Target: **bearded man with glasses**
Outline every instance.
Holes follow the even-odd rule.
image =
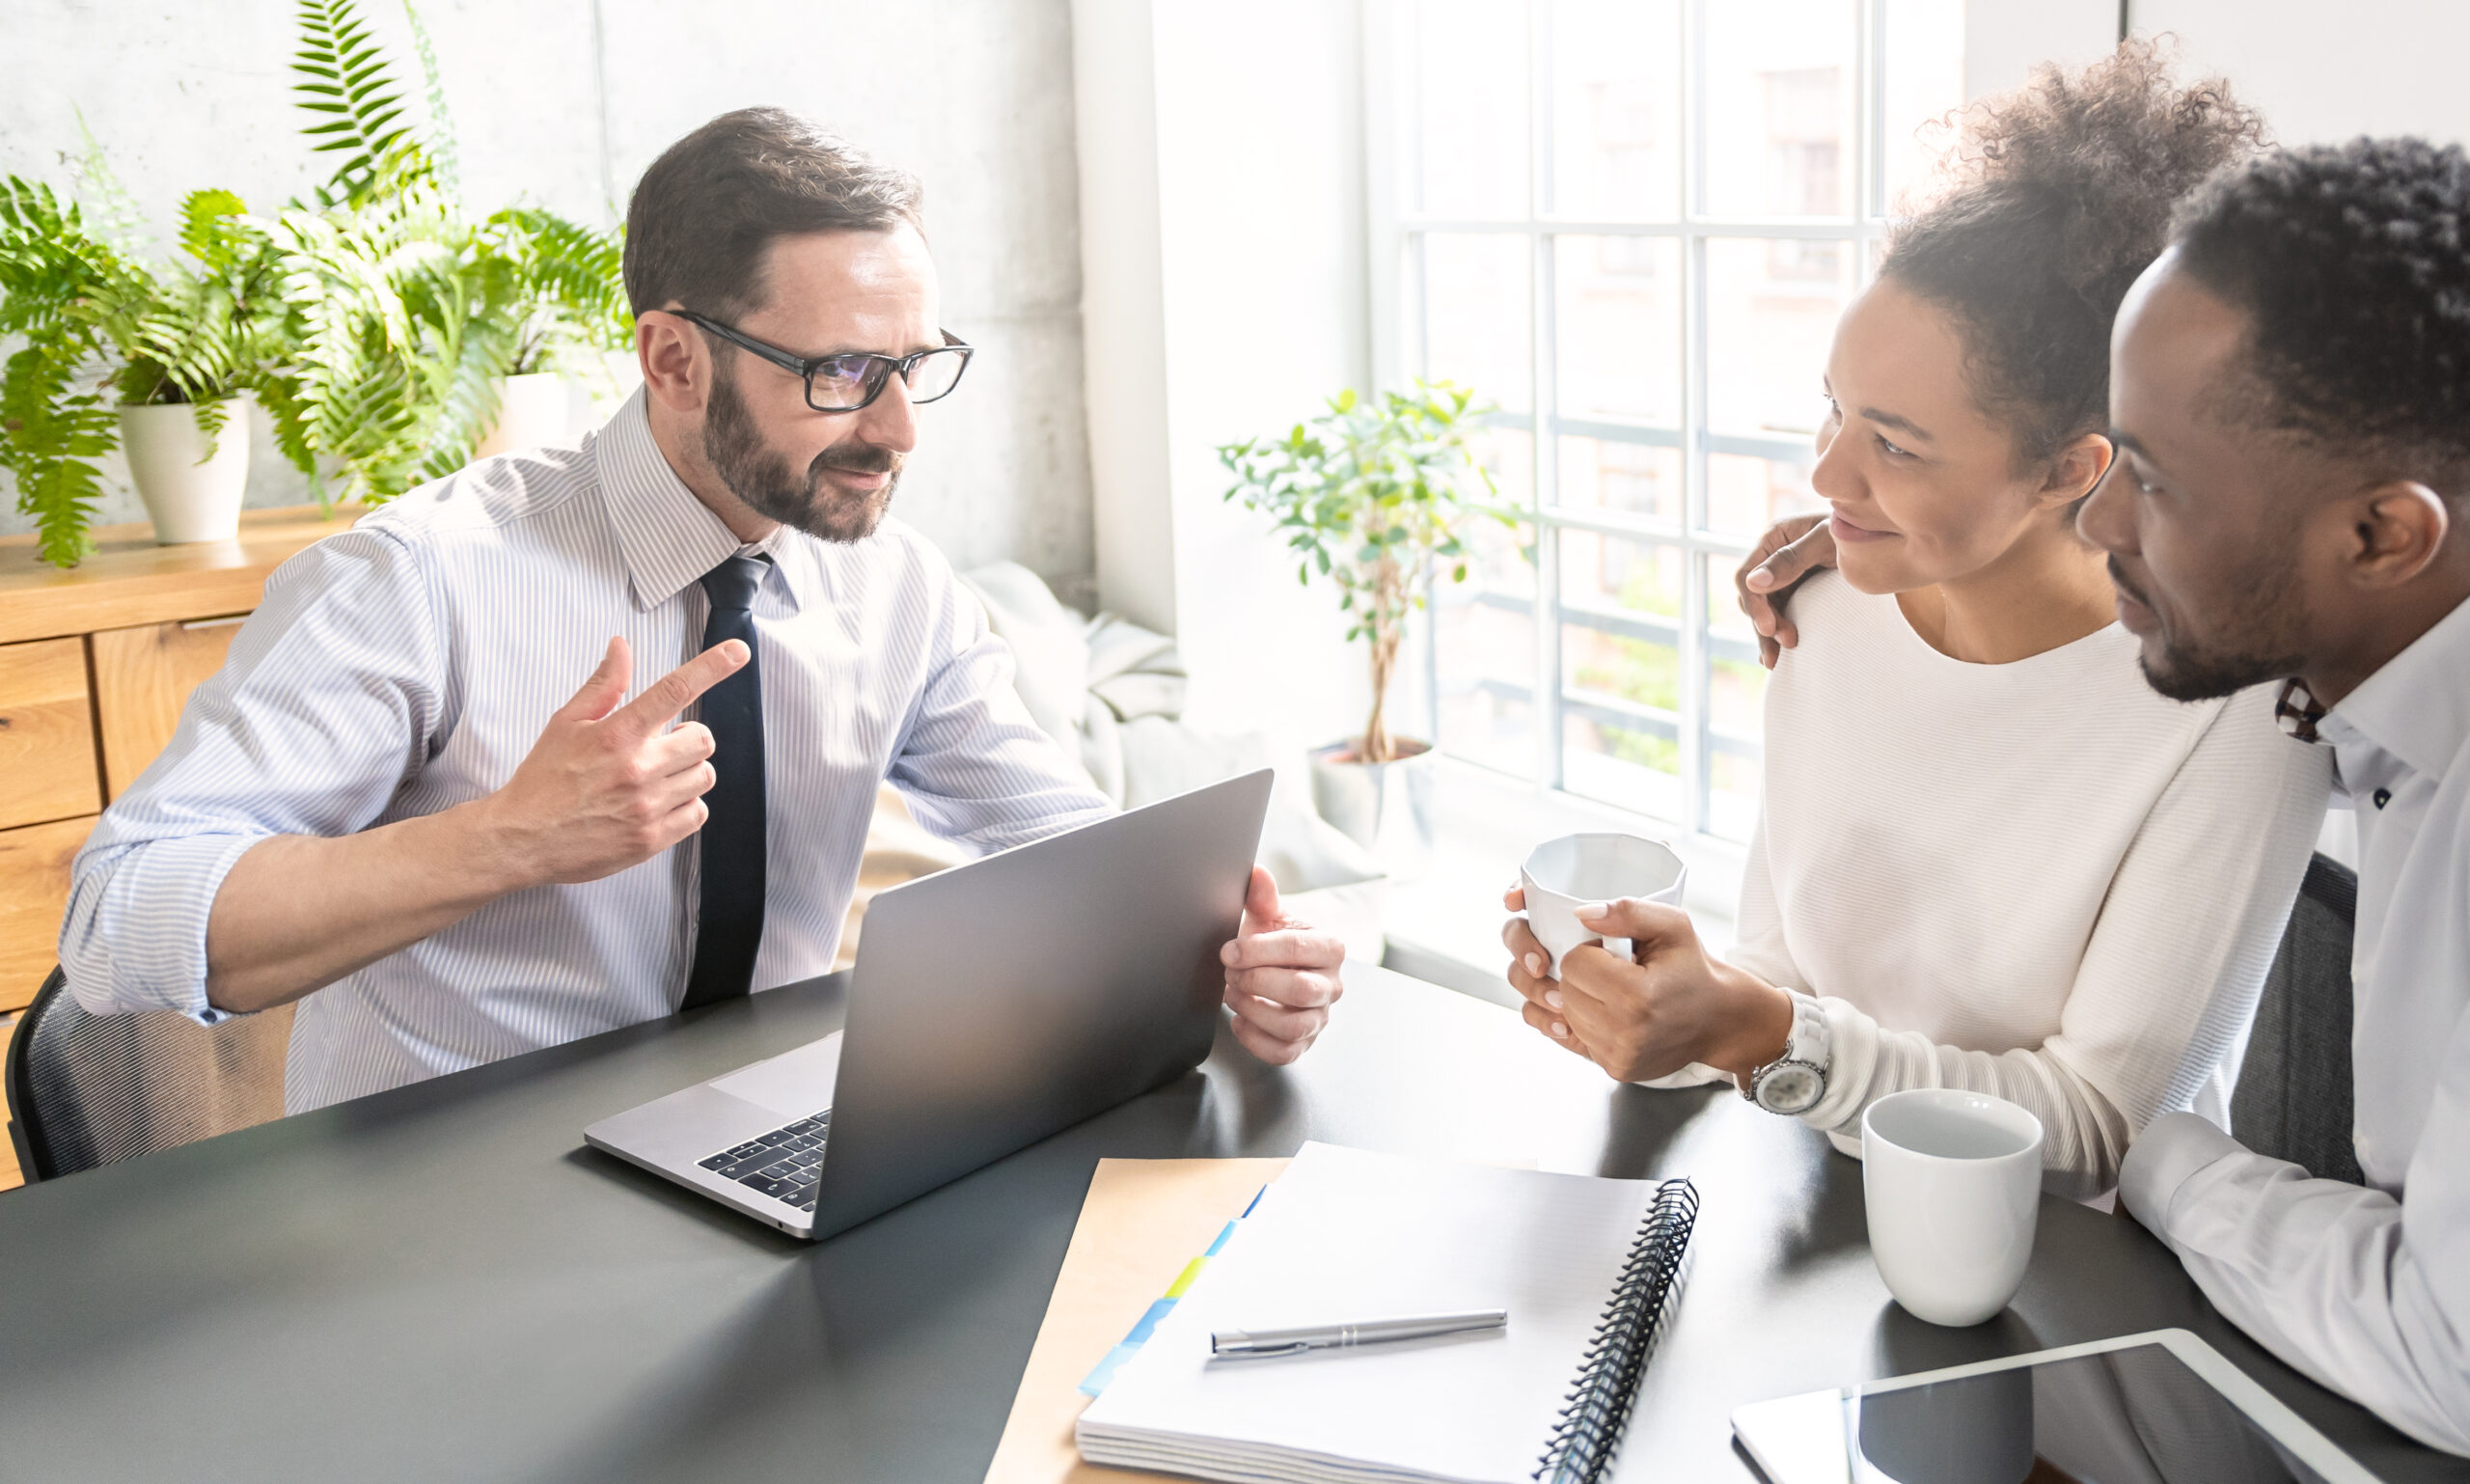
[[[645,387],[580,447],[497,456],[421,488],[285,563],[161,758],[110,807],[78,858],[61,953],[70,989],[92,1013],[178,1010],[206,1024],[297,1000],[286,1098],[296,1112],[829,971],[881,782],[896,783],[927,829],[987,852],[1098,819],[1112,807],[1031,720],[1010,685],[1011,657],[939,552],[886,512],[921,430],[917,409],[955,391],[974,351],[944,329],[916,182],[784,111],[751,108],[720,117],[672,146],[645,174],[630,204],[624,268]],[[1235,1036],[1264,1060],[1291,1061],[1317,1036],[1340,989],[1341,942],[1284,917],[1268,873],[1255,870],[1240,936],[1222,950]]]

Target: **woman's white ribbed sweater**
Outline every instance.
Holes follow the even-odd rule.
[[[2116,624],[2045,654],[2000,666],[1958,662],[1921,640],[1891,596],[1869,596],[1825,572],[1794,593],[1799,647],[1785,651],[1766,693],[1766,805],[1745,873],[1734,961],[1777,984],[1819,997],[1831,1030],[1833,1064],[1825,1098],[1803,1117],[1857,1154],[1860,1113],[1872,1099],[1906,1086],[1949,1086],[1995,1093],[2032,1110],[2045,1123],[2050,1185],[2083,1198],[2111,1188],[2130,1138],[2162,1113],[2191,1107],[2227,1127],[2228,1087],[2327,799],[2325,753],[2282,735],[2264,688],[2226,700],[2181,704],[2153,693],[2137,671],[2137,641]]]

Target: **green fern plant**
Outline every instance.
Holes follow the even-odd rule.
[[[412,483],[429,421],[420,387],[425,339],[414,318],[418,295],[405,290],[453,256],[446,214],[426,198],[428,188],[422,179],[387,180],[407,166],[399,157],[373,170],[368,184],[389,183],[355,208],[292,206],[280,214],[274,229],[288,275],[286,298],[293,308],[296,350],[269,405],[278,447],[326,499],[335,495],[319,478],[328,465],[340,475],[343,499],[389,498]]]
[[[351,0],[302,0],[297,16],[301,44],[291,64],[300,80],[292,87],[299,106],[319,120],[303,126],[315,151],[343,151],[344,156],[328,186],[326,204],[361,202],[381,183],[380,164],[414,138],[402,118],[405,105],[388,70],[386,60]]]
[[[229,191],[196,191],[183,205],[179,244],[186,261],[149,261],[120,232],[107,234],[47,187],[13,177],[0,183],[0,335],[23,335],[29,343],[0,369],[0,462],[13,475],[20,511],[36,519],[39,554],[56,565],[73,565],[91,550],[92,513],[104,493],[99,462],[119,442],[116,405],[191,403],[210,444],[224,430],[233,396],[256,388],[283,350],[282,272],[270,240]],[[87,178],[109,180],[97,158],[88,160]]]
[[[504,209],[490,219],[500,253],[511,263],[523,316],[511,373],[575,368],[576,360],[632,347],[634,317],[622,285],[622,231],[594,231],[537,207],[519,206]]]
[[[118,269],[119,252],[93,231],[74,203],[61,201],[48,187],[11,177],[0,184],[0,336],[23,336],[27,344],[0,367],[0,462],[14,479],[18,509],[36,520],[39,550],[44,561],[71,566],[88,551],[92,510],[103,494],[98,460],[116,442],[116,420],[100,394],[94,369],[102,356],[101,335],[80,309],[101,280]]]
[[[283,451],[329,497],[320,473],[332,468],[343,498],[374,504],[462,467],[498,414],[499,387],[505,376],[581,364],[584,353],[623,344],[632,335],[618,276],[620,239],[535,207],[515,206],[476,221],[462,212],[453,178],[454,151],[433,53],[417,13],[406,6],[427,85],[431,129],[420,136],[403,124],[403,96],[352,0],[301,0],[296,91],[316,121],[306,129],[316,148],[345,156],[315,202],[283,213],[277,230],[289,269],[288,295],[298,307],[295,367],[286,383],[266,398]]]
[[[148,272],[142,265],[102,286],[88,309],[123,362],[112,377],[123,405],[195,403],[199,424],[210,440],[221,432],[233,395],[255,389],[288,347],[281,328],[288,314],[281,292],[285,273],[272,240],[235,194],[212,189],[194,192],[181,205],[179,246],[190,263]]]
[[[92,514],[104,492],[100,460],[118,445],[116,403],[191,403],[210,440],[224,427],[231,396],[250,391],[269,414],[278,448],[323,501],[379,502],[462,467],[496,417],[502,378],[536,370],[590,370],[594,353],[629,344],[632,324],[619,281],[621,237],[520,204],[477,219],[462,208],[435,49],[409,0],[404,4],[427,87],[428,130],[415,131],[389,62],[354,0],[300,0],[294,90],[312,151],[341,155],[333,176],[308,198],[261,219],[230,191],[195,191],[181,204],[177,259],[158,262],[141,240],[142,219],[91,137],[74,172],[86,205],[13,176],[0,184],[0,334],[27,344],[0,367],[0,463],[15,483],[19,509],[35,518],[43,560],[69,566],[90,551]]]

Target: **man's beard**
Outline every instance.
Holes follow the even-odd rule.
[[[717,376],[704,413],[702,454],[731,493],[758,513],[832,542],[854,542],[874,534],[897,487],[900,455],[892,450],[863,442],[832,446],[812,459],[801,483],[785,458],[765,442],[736,387],[734,375],[725,369]],[[826,484],[827,470],[892,475],[882,488],[867,495],[842,495]]]
[[[2149,650],[2138,662],[2148,683],[2163,697],[2183,702],[2226,697],[2248,687],[2295,675],[2306,664],[2297,640],[2307,629],[2306,614],[2297,593],[2294,553],[2275,571],[2258,572],[2226,588],[2237,597],[2218,627],[2236,639],[2237,647],[2194,642],[2173,634],[2162,611],[2126,578],[2115,556],[2109,560],[2109,575],[2119,591],[2149,608],[2159,626],[2160,651],[2157,663]]]

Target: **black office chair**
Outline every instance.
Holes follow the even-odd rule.
[[[283,1072],[291,1017],[289,1006],[206,1028],[172,1011],[102,1017],[89,1015],[67,990],[64,974],[56,967],[29,1005],[9,1048],[4,1087],[19,1167],[27,1183],[83,1170],[280,1117]]]
[[[2319,854],[2312,859],[2261,999],[2254,1030],[2231,1104],[2232,1133],[2250,1149],[2297,1164],[2319,1177],[2364,1183],[2353,1143],[2351,957],[2358,878],[2350,869]]]

